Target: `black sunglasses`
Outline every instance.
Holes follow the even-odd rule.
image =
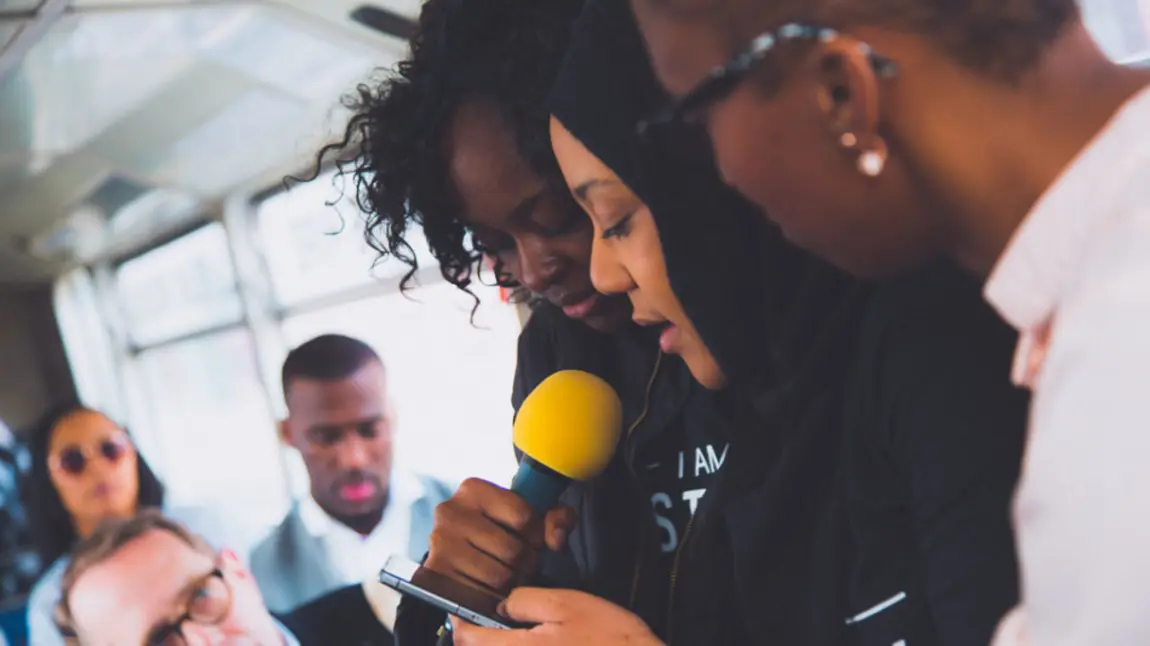
[[[753,39],[745,51],[737,55],[727,63],[714,69],[682,98],[658,110],[651,117],[640,122],[637,127],[639,134],[647,134],[652,128],[681,123],[727,97],[746,79],[750,71],[781,43],[799,40],[817,40],[824,43],[830,42],[840,37],[839,32],[830,28],[788,23]],[[892,60],[877,54],[866,43],[860,43],[876,74],[886,79],[897,74],[897,66]]]
[[[101,441],[93,451],[74,445],[68,446],[59,451],[55,458],[61,470],[72,476],[79,476],[85,471],[92,458],[98,456],[110,464],[118,463],[129,451],[130,445],[126,438],[109,438]]]

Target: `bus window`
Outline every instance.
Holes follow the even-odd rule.
[[[1138,62],[1150,56],[1150,5],[1143,0],[1080,0],[1080,5],[1084,20],[1099,43],[1108,56],[1117,61],[1126,62]]]
[[[365,243],[363,217],[349,195],[349,185],[341,179],[328,174],[262,201],[255,209],[260,245],[265,256],[287,346],[292,347],[318,335],[332,331],[361,339],[374,347],[385,363],[398,418],[396,460],[402,467],[455,482],[470,475],[505,483],[514,466],[510,434],[510,391],[520,326],[514,308],[501,302],[498,288],[475,283],[473,290],[483,300],[472,325],[470,313],[475,301],[442,279],[438,265],[418,231],[409,236],[420,269],[409,293],[399,292],[399,282],[409,268],[393,258],[377,262],[377,254]],[[303,468],[289,453],[293,471]]]

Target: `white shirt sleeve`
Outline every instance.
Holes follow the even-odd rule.
[[[27,611],[27,618],[29,634],[29,645],[34,646],[64,646],[64,639],[54,621],[55,608],[59,600],[63,572],[66,567],[67,559],[62,558],[53,564],[35,584],[29,596]]]
[[[1150,643],[1150,209],[1139,213],[1123,212],[1106,224],[1104,234],[1091,240],[1073,284],[1064,292],[1054,318],[1051,344],[1036,385],[1027,454],[1015,509],[1028,637],[1031,646],[1127,646]]]

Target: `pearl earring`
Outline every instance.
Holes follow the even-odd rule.
[[[877,151],[871,150],[865,152],[860,155],[857,162],[859,171],[863,174],[869,177],[878,177],[883,171],[885,164],[885,158]]]
[[[883,173],[888,156],[888,152],[884,141],[880,137],[875,137],[866,150],[860,153],[857,160],[857,167],[860,173],[868,177],[875,178]]]

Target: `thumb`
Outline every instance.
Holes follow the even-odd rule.
[[[567,506],[561,506],[549,511],[545,519],[545,540],[547,548],[553,551],[560,551],[565,547],[567,539],[577,522],[577,516],[574,510]]]
[[[502,604],[502,612],[512,619],[522,623],[535,624],[562,623],[571,617],[574,605],[584,594],[576,591],[539,588],[520,587],[515,589]]]

